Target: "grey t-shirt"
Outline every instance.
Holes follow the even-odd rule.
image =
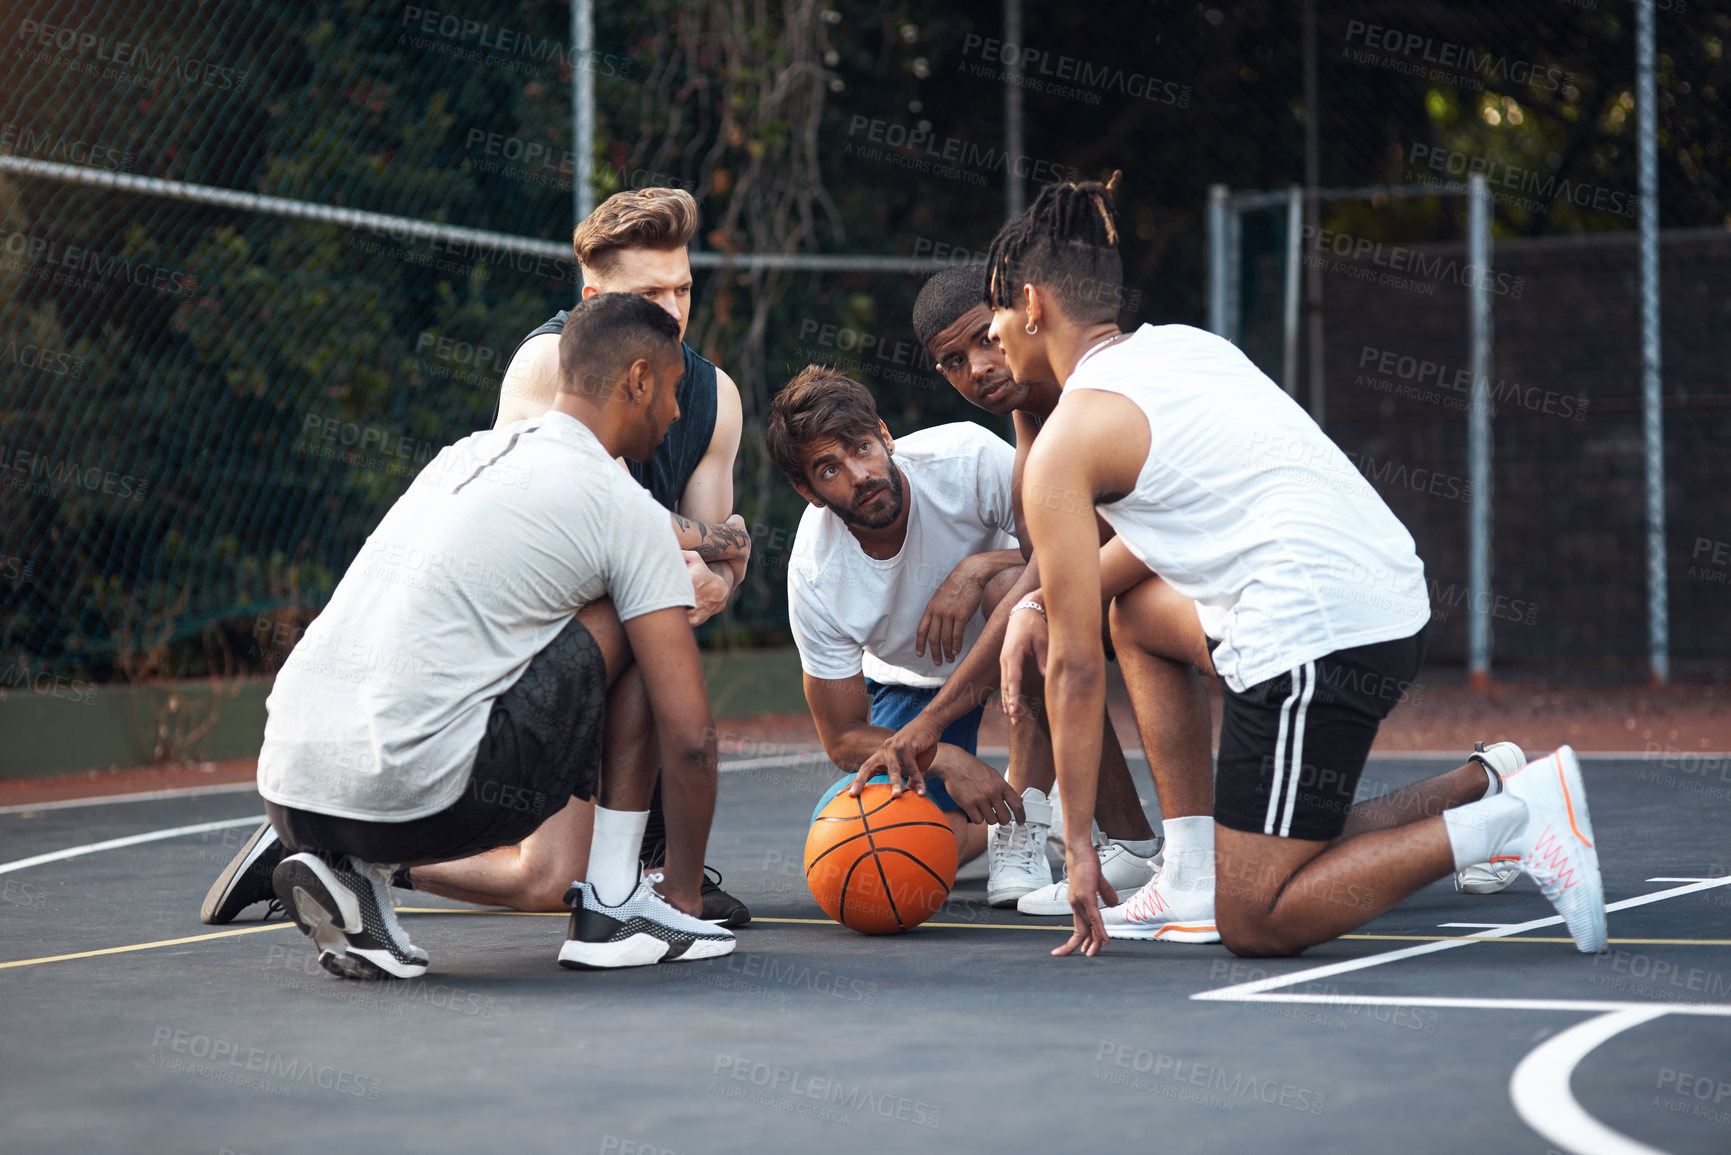
[[[453,803],[466,786],[492,703],[519,679],[533,657],[589,602],[610,595],[623,622],[666,607],[692,607],[694,592],[666,512],[608,454],[586,426],[563,413],[552,413],[472,435],[442,450],[388,511],[284,665],[267,700],[268,717],[258,773],[259,793],[274,803],[324,814],[374,821],[405,821],[435,813]]]

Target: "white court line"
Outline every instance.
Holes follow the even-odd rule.
[[[26,804],[0,805],[0,815],[202,796],[252,792],[256,791],[256,783],[249,781],[205,786],[177,788]],[[821,749],[799,753],[719,763],[719,770],[725,772],[786,765],[796,765],[809,760],[813,765],[829,761]]]
[[[1503,928],[1510,924],[1504,923],[1478,922],[1446,922],[1437,925],[1441,928],[1493,929]]]
[[[718,764],[718,770],[725,773],[751,769],[809,764],[815,767],[826,765],[834,766],[822,748],[786,754],[733,761],[723,761]]]
[[[193,834],[203,833],[238,826],[254,826],[266,820],[264,814],[247,817],[210,822],[128,836],[74,847],[0,864],[0,875],[35,866],[114,849]]]
[[[35,803],[0,806],[0,814],[6,814],[75,808],[120,803],[127,803],[209,795],[251,792],[256,790],[255,782],[243,782],[179,788]]]
[[[1606,1013],[1572,1026],[1540,1044],[1524,1057],[1511,1076],[1509,1093],[1517,1112],[1530,1128],[1565,1151],[1595,1155],[1664,1155],[1660,1150],[1627,1137],[1593,1118],[1574,1097],[1570,1086],[1573,1070],[1587,1054],[1623,1031],[1666,1014],[1674,1008],[1648,1005]]]
[[[1524,998],[1510,997],[1386,996],[1340,994],[1273,993],[1257,995],[1245,1000],[1262,1003],[1314,1004],[1348,1006],[1405,1006],[1439,1008],[1590,1012],[1608,1013],[1634,1010],[1714,1017],[1731,1017],[1731,1004],[1705,1003],[1660,1003],[1619,1000]]]
[[[1678,877],[1663,876],[1645,879],[1648,882],[1663,882],[1682,883],[1712,881],[1711,879],[1696,877]]]
[[[1530,930],[1563,923],[1560,915],[1489,929],[1482,935],[1469,938],[1443,940],[1325,965],[1190,995],[1192,1000],[1213,1001],[1245,1001],[1264,992],[1445,950],[1456,949],[1489,939],[1507,937]],[[1731,875],[1630,898],[1606,906],[1609,913],[1731,884]]]

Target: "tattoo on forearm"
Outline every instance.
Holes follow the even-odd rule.
[[[726,525],[696,521],[674,513],[673,518],[676,526],[681,534],[697,533],[700,541],[692,548],[705,562],[718,561],[741,555],[749,546],[749,535],[745,530]]]

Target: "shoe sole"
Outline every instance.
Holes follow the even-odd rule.
[[[1190,943],[1218,943],[1221,939],[1215,924],[1184,924],[1169,923],[1149,926],[1128,926],[1110,925],[1105,928],[1109,938],[1134,941],[1166,941]]]
[[[994,908],[1006,908],[1018,906],[1019,901],[1026,895],[1033,893],[1043,887],[1031,887],[1016,886],[994,890],[989,890],[987,894],[987,906]]]
[[[201,906],[200,919],[205,925],[225,925],[233,921],[243,910],[261,900],[254,900],[231,910],[225,910],[235,884],[269,848],[275,837],[273,828],[266,822],[251,837],[224,868],[210,888]]]
[[[1018,901],[1016,908],[1020,914],[1035,917],[1069,916],[1073,911],[1066,898],[1066,901],[1045,900],[1029,903]],[[1104,902],[1096,898],[1100,909],[1106,909]]]
[[[599,943],[569,938],[562,946],[558,956],[559,965],[568,969],[585,970],[628,968],[674,962],[721,957],[732,953],[736,945],[736,939],[695,939],[683,953],[668,958],[669,942],[651,935],[639,933],[620,940]]]
[[[352,947],[345,934],[360,931],[363,925],[358,898],[305,860],[286,859],[273,874],[273,890],[299,929],[320,949],[320,967],[337,977],[367,980],[420,977],[427,971],[427,964],[403,963],[388,951]]]
[[[1466,870],[1457,873],[1454,877],[1455,890],[1460,893],[1474,895],[1486,895],[1499,893],[1511,886],[1521,872],[1518,868],[1503,872],[1501,877],[1488,881],[1468,883],[1464,881]],[[1511,856],[1498,856],[1505,859]]]
[[[1597,954],[1606,949],[1608,932],[1602,880],[1584,785],[1577,757],[1570,746],[1564,745],[1554,753],[1564,797],[1563,801],[1571,833],[1579,844],[1578,849],[1585,867],[1582,883],[1588,887],[1592,902],[1590,910],[1594,915],[1588,943],[1583,944],[1572,926],[1569,931],[1581,953]]]

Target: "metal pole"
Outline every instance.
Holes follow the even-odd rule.
[[[1207,216],[1209,319],[1210,330],[1217,335],[1230,339],[1227,319],[1229,307],[1227,263],[1227,226],[1229,190],[1226,184],[1213,184],[1210,188]]]
[[[577,158],[573,180],[575,221],[579,224],[589,216],[594,206],[592,190],[595,135],[594,113],[593,32],[592,0],[571,0],[571,64],[573,73],[574,151]]]
[[[1287,247],[1283,307],[1283,337],[1282,384],[1289,395],[1296,396],[1298,383],[1300,269],[1302,262],[1302,253],[1304,196],[1301,187],[1293,186],[1289,188],[1286,230]]]
[[[1023,99],[1021,59],[1023,45],[1021,0],[1003,0],[1004,43],[1011,56],[1007,69],[1004,112],[1005,120],[1005,190],[1007,219],[1013,219],[1023,212],[1025,203],[1023,181],[1017,174],[1018,161],[1023,154]]]
[[[1320,117],[1315,5],[1315,0],[1304,0],[1302,15],[1305,155],[1306,224],[1309,236],[1317,237],[1320,220],[1320,167],[1319,122]],[[1324,339],[1323,282],[1320,261],[1307,268],[1305,293],[1308,349],[1308,368],[1310,413],[1320,428],[1326,425],[1326,391],[1324,373]]]
[[[1235,344],[1239,344],[1242,306],[1241,285],[1242,236],[1242,214],[1238,206],[1229,199],[1227,203],[1226,254],[1226,285],[1227,303],[1225,336]]]
[[[1650,664],[1652,680],[1663,685],[1670,677],[1665,527],[1666,511],[1662,400],[1658,184],[1656,142],[1655,37],[1653,0],[1637,0],[1637,95],[1640,215],[1639,220],[1640,257],[1643,429],[1645,446],[1646,532]]]
[[[1472,391],[1468,417],[1468,468],[1470,484],[1468,575],[1470,613],[1468,617],[1469,687],[1487,689],[1490,681],[1492,489],[1491,405],[1490,393],[1491,347],[1490,198],[1483,173],[1473,173],[1468,197],[1469,247],[1468,267],[1475,273],[1469,297]]]

